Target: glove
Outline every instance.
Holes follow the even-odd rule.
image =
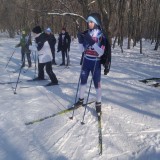
[[[89,44],[89,46],[95,45],[94,44],[95,42],[92,38],[89,33],[86,33],[86,35],[85,33],[83,37],[87,44]]]
[[[84,40],[81,32],[78,32],[77,36],[78,38],[78,42],[81,44],[83,44]]]
[[[29,50],[33,51],[37,51],[37,47],[32,45],[29,45]]]
[[[19,44],[18,44],[14,47],[17,48],[19,47]]]
[[[109,73],[110,69],[110,62],[109,62],[105,64],[104,67],[105,68],[104,71],[104,75],[107,75]]]

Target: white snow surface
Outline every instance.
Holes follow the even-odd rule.
[[[15,45],[19,42],[19,38],[12,39],[1,36],[0,41],[0,131],[0,160],[160,160],[160,87],[155,88],[138,81],[147,78],[156,77],[160,77],[160,50],[153,51],[154,46],[148,41],[143,40],[143,54],[139,54],[139,45],[129,50],[125,49],[127,40],[124,46],[124,53],[121,53],[118,45],[112,52],[112,63],[110,73],[106,76],[103,75],[103,66],[102,69],[102,122],[103,146],[103,154],[99,157],[98,138],[98,125],[95,110],[95,105],[91,104],[87,106],[85,118],[85,125],[81,125],[81,121],[84,113],[84,108],[82,107],[75,111],[75,115],[72,121],[68,117],[72,115],[72,112],[47,119],[41,122],[26,126],[25,123],[34,120],[45,117],[69,107],[74,103],[81,66],[79,65],[81,54],[78,50],[78,44],[76,40],[71,44],[70,58],[71,60],[71,66],[67,69],[63,67],[53,66],[53,70],[57,77],[60,85],[48,87],[41,86],[48,83],[49,79],[45,72],[45,75],[48,80],[39,82],[27,82],[27,80],[35,77],[35,65],[32,56],[33,66],[25,73],[27,67],[27,63],[20,76],[20,82],[17,87],[17,94],[13,94],[13,88],[17,85],[15,83],[9,84],[1,84],[7,82],[17,82],[18,73],[12,73],[21,66],[21,58],[20,47],[16,50],[6,70],[5,67],[12,54]],[[95,90],[92,84],[91,92],[89,100],[95,99]],[[61,54],[56,52],[56,63],[61,64]],[[91,78],[91,74],[88,81],[87,89],[88,90]],[[87,98],[87,90],[85,95]]]

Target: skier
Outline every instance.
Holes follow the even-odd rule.
[[[58,48],[57,52],[61,51],[62,55],[62,64],[61,62],[60,66],[65,65],[65,55],[67,59],[67,65],[69,65],[69,59],[68,55],[69,57],[68,52],[70,51],[70,47],[71,39],[68,33],[65,28],[62,28],[62,32],[59,34],[58,43]]]
[[[55,56],[55,49],[56,39],[50,28],[47,28],[45,31],[45,32],[48,36],[48,41],[51,48],[52,56],[53,57],[52,62],[53,65],[56,65]]]
[[[95,102],[96,111],[97,113],[101,113],[101,57],[104,53],[106,44],[106,38],[102,31],[102,27],[100,15],[97,13],[92,13],[88,16],[87,20],[88,26],[88,30],[84,31],[83,33],[81,32],[78,33],[78,39],[80,47],[81,50],[84,54],[82,62],[82,68],[80,76],[81,84],[80,83],[79,99],[75,105],[77,105],[78,106],[83,104],[84,99],[84,95],[86,87],[88,76],[91,71],[94,83],[94,84],[96,91],[96,104]]]
[[[45,86],[57,85],[58,83],[58,81],[55,74],[53,73],[52,68],[52,57],[51,48],[48,41],[49,41],[48,37],[45,33],[41,33],[42,31],[40,27],[41,26],[37,26],[33,28],[32,31],[35,38],[36,45],[33,45],[29,46],[29,49],[33,51],[37,51],[38,49],[38,77],[32,80],[44,80],[44,67],[46,67],[46,71],[51,81],[50,83]]]
[[[15,46],[16,47],[21,47],[21,56],[22,66],[20,67],[25,67],[25,54],[27,56],[28,66],[29,67],[31,67],[32,66],[31,61],[31,56],[30,58],[31,51],[29,50],[29,46],[31,43],[31,36],[27,35],[25,30],[23,30],[22,33],[22,35],[20,39],[20,43]]]

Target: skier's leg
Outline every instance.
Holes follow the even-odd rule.
[[[92,73],[94,84],[96,91],[96,102],[95,107],[96,105],[96,110],[97,112],[101,112],[101,93],[102,95],[101,90],[101,66],[100,61],[97,61],[97,64],[94,72],[93,74],[93,70],[91,71]]]
[[[53,59],[52,60],[52,64],[55,65],[56,65],[55,56],[55,49],[53,49],[51,50]]]
[[[32,63],[31,65],[31,55],[30,57],[31,53],[32,52],[27,52],[26,55],[27,55],[28,67],[31,67]]]
[[[25,51],[22,47],[21,50],[21,54],[22,58],[21,56],[22,60],[21,58],[22,62],[22,66],[20,67],[24,67],[25,65]]]
[[[79,99],[77,103],[81,102],[83,105],[84,96],[86,89],[87,82],[90,70],[89,71],[88,64],[88,60],[84,59],[84,60],[81,73],[80,78],[81,82],[79,92]]]
[[[45,63],[38,63],[38,78],[40,79],[44,79],[44,69]]]
[[[56,76],[52,70],[52,63],[51,62],[47,62],[46,65],[46,71],[48,75],[51,80],[52,83],[54,84],[58,84],[58,81]]]
[[[62,49],[62,64],[59,65],[65,65],[65,53]]]

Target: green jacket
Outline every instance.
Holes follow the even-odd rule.
[[[23,47],[23,49],[26,45],[26,35],[23,34],[20,40],[20,43],[15,46],[17,47]]]

